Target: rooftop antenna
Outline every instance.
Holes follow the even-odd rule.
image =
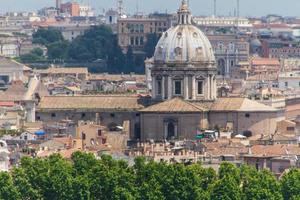
[[[240,10],[240,0],[236,0],[238,1],[235,3],[237,3],[236,8],[236,35],[238,33],[239,25]]]
[[[217,15],[217,1],[216,0],[212,0],[214,1],[214,17],[218,16]]]
[[[124,14],[123,1],[124,0],[118,0],[117,5],[118,13],[119,15],[123,15]]]
[[[237,0],[237,17],[239,20],[240,14],[240,0]]]
[[[136,0],[136,12],[137,16],[139,12],[139,4],[138,0]]]

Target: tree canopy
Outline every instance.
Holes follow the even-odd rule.
[[[135,65],[133,61],[133,55],[129,58],[124,55],[118,43],[116,35],[112,31],[108,26],[103,25],[99,26],[94,26],[87,30],[83,35],[79,36],[72,41],[71,42],[64,40],[63,36],[61,32],[55,29],[51,28],[46,29],[42,28],[33,34],[33,42],[36,43],[41,44],[46,46],[48,50],[47,55],[49,61],[78,62],[84,63],[85,62],[89,63],[94,62],[101,61],[105,61],[108,67],[108,72],[123,72],[134,71]],[[30,58],[34,55],[30,54],[20,60],[30,61]],[[29,56],[29,60],[25,58]],[[127,65],[130,63],[130,66]]]
[[[234,165],[229,163],[222,163],[218,173],[211,168],[205,168],[198,164],[187,165],[179,164],[168,164],[164,162],[155,162],[142,157],[136,158],[133,167],[123,160],[115,160],[105,154],[101,159],[96,159],[94,155],[80,152],[77,152],[72,155],[71,160],[67,160],[56,154],[44,159],[36,158],[23,157],[20,166],[11,170],[10,172],[0,172],[0,199],[11,200],[29,200],[33,199],[54,200],[101,200],[213,200],[295,200],[300,198],[300,170],[294,169],[284,175],[279,182],[271,172],[264,170],[260,171],[248,166],[242,166],[238,168]]]
[[[157,33],[147,34],[146,41],[143,51],[145,53],[134,53],[133,48],[129,46],[126,53],[123,52],[118,44],[117,37],[112,31],[110,27],[103,25],[98,26],[93,26],[82,35],[69,42],[65,40],[62,34],[59,30],[52,28],[39,28],[33,35],[33,43],[44,45],[47,47],[47,58],[42,56],[38,57],[32,53],[21,56],[20,60],[28,63],[48,60],[48,62],[65,62],[88,63],[106,63],[107,67],[107,72],[118,73],[127,73],[131,72],[144,73],[144,60],[153,56],[155,49],[155,47],[160,37]],[[91,68],[91,72],[100,72],[95,67]]]
[[[125,61],[125,57],[120,47],[119,47],[116,35],[114,35],[111,29],[104,25],[99,26],[95,26],[88,30],[83,35],[76,38],[70,45],[68,53],[69,59],[77,61],[85,61],[92,62],[100,59],[107,61],[107,65],[112,68],[111,70],[113,71],[117,69],[121,69],[124,68]]]

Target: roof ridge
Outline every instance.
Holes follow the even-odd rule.
[[[204,110],[203,108],[200,108],[192,103],[193,102],[185,101],[183,99],[183,101],[197,109],[201,111],[205,111]]]

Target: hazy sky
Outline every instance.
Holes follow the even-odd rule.
[[[240,0],[240,11],[241,15],[246,16],[262,16],[268,14],[279,14],[287,16],[300,16],[300,0]],[[129,11],[131,13],[135,12],[138,4],[139,11],[147,13],[155,11],[166,12],[164,11],[172,12],[176,11],[181,1],[182,0],[124,0],[126,11]],[[2,13],[7,11],[11,11],[15,10],[20,11],[24,11],[35,10],[45,6],[53,6],[55,1],[56,0],[0,0],[0,12]],[[213,0],[190,0],[190,4],[192,11],[194,15],[211,15],[213,12]],[[234,14],[234,9],[236,6],[236,0],[217,0],[218,4],[217,12],[221,15],[225,15]],[[117,0],[77,0],[80,1],[89,2],[97,11],[98,14],[104,9],[115,7]]]

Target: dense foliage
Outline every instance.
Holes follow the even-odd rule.
[[[21,61],[26,63],[33,62],[42,62],[46,60],[43,54],[44,54],[43,50],[39,48],[36,48],[31,51],[31,52],[27,54],[21,55],[19,60],[17,61]]]
[[[53,28],[40,28],[34,33],[33,34],[33,43],[40,44],[47,46],[53,43],[58,42],[64,41],[64,39],[60,31]]]
[[[145,45],[144,50],[145,53],[147,58],[151,58],[154,54],[155,48],[160,38],[158,34],[152,33],[147,35],[147,41]]]
[[[87,31],[86,31],[84,35],[77,37],[71,44],[69,50],[69,58],[78,61],[94,61],[98,59],[102,59],[107,61],[108,66],[121,66],[125,63],[125,59],[120,47],[118,46],[117,37],[113,33],[109,27],[103,25],[101,26],[97,26],[93,27]]]
[[[108,67],[107,72],[126,72],[124,73],[132,72],[142,72],[145,58],[134,55],[131,47],[129,47],[128,51],[125,55],[118,44],[117,37],[108,26],[102,25],[100,26],[93,26],[82,35],[69,42],[64,39],[61,32],[52,28],[46,29],[42,28],[37,30],[37,32],[33,34],[33,42],[46,46],[48,50],[47,55],[48,62],[60,62],[93,63],[99,63],[99,65],[105,63]],[[20,58],[24,62],[36,62],[43,61],[35,54],[31,53]],[[97,72],[97,69],[92,69],[96,72]]]
[[[280,181],[277,181],[273,175],[268,171],[258,171],[253,168],[246,166],[238,168],[231,164],[223,162],[217,174],[212,168],[204,168],[199,164],[190,165],[158,163],[151,161],[147,161],[141,157],[136,159],[134,166],[129,166],[127,162],[123,161],[117,161],[108,156],[104,156],[100,159],[96,159],[92,154],[88,154],[77,152],[72,155],[71,161],[66,160],[58,155],[53,155],[45,159],[34,159],[26,157],[23,158],[19,167],[13,169],[10,173],[4,172],[0,172],[0,199],[11,200],[29,200],[34,199],[57,200],[94,200],[98,199],[105,200],[196,200],[267,200],[292,200],[299,199],[300,195],[300,170],[294,169],[284,175]]]

